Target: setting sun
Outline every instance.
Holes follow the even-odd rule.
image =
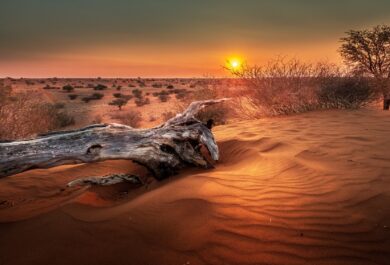
[[[227,60],[226,67],[229,69],[233,70],[237,70],[241,67],[242,63],[242,60],[238,58],[231,58]]]

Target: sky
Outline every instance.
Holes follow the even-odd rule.
[[[390,0],[330,0],[326,1],[306,0],[131,0],[0,0],[0,77],[186,77],[221,76],[227,75],[221,67],[231,56],[243,58],[248,64],[261,64],[274,57],[280,55],[300,58],[310,62],[320,61],[341,62],[337,50],[340,44],[339,40],[347,30],[369,28],[377,24],[390,24]]]

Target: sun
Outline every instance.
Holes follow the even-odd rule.
[[[239,58],[229,58],[228,60],[227,58],[226,68],[227,68],[231,70],[239,70],[241,68],[242,64],[242,60]]]

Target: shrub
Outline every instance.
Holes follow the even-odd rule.
[[[119,120],[120,122],[121,123],[130,126],[134,128],[139,128],[142,120],[142,115],[139,111],[135,111],[131,110],[125,113],[118,115],[113,116],[113,118]]]
[[[64,85],[62,89],[67,92],[69,93],[73,91],[74,89],[74,87],[70,85],[65,85],[65,87]]]
[[[121,85],[118,85],[116,88],[117,91],[120,91],[122,87]]]
[[[72,94],[68,95],[68,98],[71,100],[73,100],[77,98],[79,96],[76,94]]]
[[[138,89],[133,89],[132,92],[135,97],[140,98],[142,97],[142,91]]]
[[[104,94],[98,93],[93,93],[90,98],[90,99],[95,100],[99,100],[103,98],[104,96]]]
[[[106,85],[98,84],[94,87],[94,90],[103,90],[107,89],[107,86]]]
[[[128,100],[122,98],[118,98],[116,99],[115,99],[108,104],[110,105],[117,106],[119,110],[122,110],[122,107],[128,103]]]
[[[150,104],[150,99],[148,98],[138,98],[135,100],[135,104],[139,107],[149,104]]]
[[[323,108],[358,108],[363,106],[370,102],[373,99],[374,91],[371,85],[367,79],[359,77],[336,77],[334,78],[328,79],[323,82],[318,92],[318,98],[319,102]]]
[[[166,88],[169,89],[174,89],[174,86],[170,84],[171,85],[167,85]]]
[[[61,89],[59,87],[49,86],[51,85],[47,84],[42,88],[46,90],[57,89]]]
[[[161,102],[167,102],[168,101],[170,97],[166,94],[161,94],[161,92],[159,96],[158,96]]]
[[[122,94],[120,93],[113,93],[113,96],[116,98],[121,98],[122,96]]]
[[[65,110],[59,109],[53,104],[45,102],[42,103],[42,99],[38,93],[27,93],[19,93],[12,96],[8,95],[3,96],[6,92],[0,93],[0,139],[8,139],[8,140],[24,138],[40,133],[45,133],[49,131],[56,130],[71,125],[75,123],[74,118],[68,114]],[[0,91],[3,89],[0,86]]]
[[[74,125],[75,123],[74,117],[70,116],[68,113],[63,111],[64,112],[53,112],[55,118],[55,122],[54,129],[58,128],[62,128],[67,126]]]

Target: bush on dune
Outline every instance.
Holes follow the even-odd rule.
[[[357,108],[365,105],[372,100],[372,91],[370,81],[362,77],[350,75],[341,71],[337,66],[324,63],[319,63],[315,65],[304,63],[296,59],[285,60],[284,58],[278,58],[269,62],[263,66],[249,66],[245,65],[239,70],[231,72],[242,81],[244,88],[240,92],[236,99],[236,105],[242,115],[253,118],[301,113],[313,110],[336,108]]]

